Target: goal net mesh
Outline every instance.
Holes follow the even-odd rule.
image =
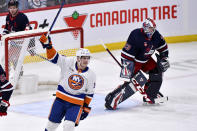
[[[40,84],[44,83],[45,84],[56,83],[58,82],[58,78],[53,78],[53,73],[55,69],[58,73],[57,68],[55,68],[51,67],[52,62],[51,64],[47,59],[46,54],[46,50],[44,49],[39,41],[40,38],[43,33],[46,33],[47,29],[43,30],[44,29],[40,29],[36,30],[26,31],[14,33],[4,36],[2,41],[5,49],[5,53],[1,60],[4,66],[6,71],[7,77],[11,82],[14,86],[16,86],[20,78],[20,76],[32,74],[38,75],[40,78]],[[76,51],[80,48],[83,48],[83,29],[81,28],[70,28],[66,29],[55,29],[51,32],[50,36],[54,47],[59,54],[64,55],[68,57],[75,56]],[[78,36],[74,35],[74,32],[78,32]],[[47,76],[51,75],[51,77],[50,78]],[[46,72],[46,68],[48,69]],[[56,71],[55,74],[57,74]],[[46,80],[45,82],[43,81]]]

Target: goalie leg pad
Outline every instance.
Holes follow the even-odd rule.
[[[132,79],[131,79],[134,84],[138,84],[136,85],[142,87],[147,83],[147,79],[141,71],[139,71],[139,73],[138,71]]]
[[[131,96],[137,91],[132,83],[127,82],[117,88],[112,92],[107,95],[105,99],[106,103],[105,102],[105,107],[110,110],[115,110],[117,107],[117,105],[124,101]]]
[[[153,103],[154,103],[154,99],[157,98],[157,93],[158,95],[162,82],[162,73],[160,72],[155,72],[155,70],[154,70],[150,72],[149,75],[149,80],[150,80],[147,85],[148,85],[148,87],[146,91],[147,94],[149,98],[150,98]]]
[[[116,99],[114,98],[118,96],[119,93],[120,95],[120,93],[123,88],[122,87],[124,86],[119,85],[121,86],[117,86],[119,87],[117,88],[112,92],[111,92],[108,94],[107,95],[105,98],[105,107],[109,110],[113,110],[114,107],[115,109],[114,105],[111,105],[113,100]]]

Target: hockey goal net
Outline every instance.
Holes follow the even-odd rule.
[[[34,74],[38,76],[39,78],[39,84],[57,84],[59,78],[58,73],[59,75],[59,69],[47,60],[46,55],[46,50],[42,48],[42,46],[40,42],[39,43],[39,39],[43,33],[47,33],[47,29],[38,29],[36,30],[24,31],[10,34],[5,36],[2,38],[2,42],[5,47],[4,57],[2,57],[1,62],[5,64],[4,65],[7,76],[6,76],[15,87],[17,87],[17,84],[21,76],[25,75]],[[76,50],[80,48],[83,48],[83,29],[79,27],[80,28],[54,29],[50,34],[51,39],[54,47],[57,51],[58,53],[69,57],[74,56],[75,56]]]

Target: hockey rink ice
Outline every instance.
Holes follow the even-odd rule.
[[[151,106],[143,105],[142,97],[138,92],[127,100],[119,105],[117,110],[113,111],[105,110],[104,105],[104,99],[107,94],[119,85],[123,83],[119,78],[120,67],[115,62],[107,52],[94,53],[90,65],[96,73],[97,77],[96,89],[94,98],[91,104],[92,110],[89,116],[76,127],[75,131],[197,131],[197,42],[187,43],[169,44],[169,58],[171,66],[164,75],[164,80],[161,89],[161,91],[164,95],[169,97],[169,101],[159,105],[153,105]],[[10,100],[11,106],[8,111],[8,117],[0,117],[0,131],[44,131],[48,115],[54,98],[51,94],[55,93],[55,87],[45,87],[43,86],[38,89],[49,88],[49,90],[43,89],[35,93],[22,95],[15,93]],[[24,73],[35,73],[40,70],[45,70],[44,76],[39,76],[39,79],[48,79],[48,75],[53,75],[53,79],[58,79],[58,73],[57,73],[58,67],[47,62],[39,66],[35,67],[32,63],[28,65],[29,71]],[[118,60],[120,60],[120,50],[112,51]],[[52,65],[56,70],[46,70]],[[62,131],[62,125],[60,125],[57,131]]]

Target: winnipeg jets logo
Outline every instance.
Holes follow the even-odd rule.
[[[75,74],[71,75],[68,79],[68,84],[71,89],[78,90],[82,88],[84,84],[84,80],[83,77],[77,74]]]
[[[154,53],[153,46],[153,44],[151,47],[147,47],[145,51],[145,56],[148,56],[153,54]]]

